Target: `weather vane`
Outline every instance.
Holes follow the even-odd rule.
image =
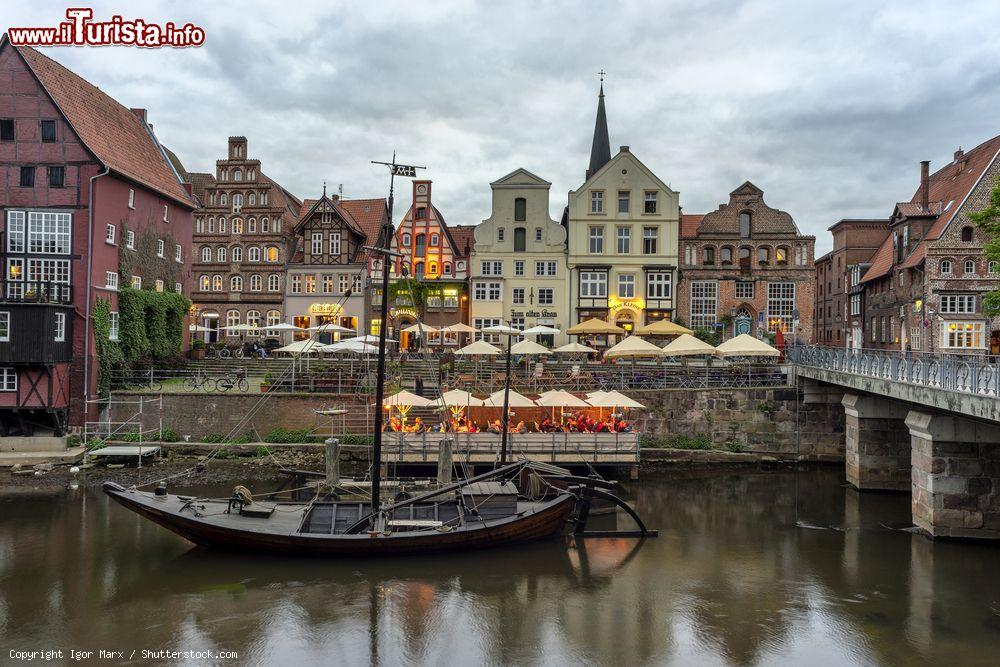
[[[600,79],[600,81],[603,85],[604,78],[606,74],[606,73],[603,69],[599,71]]]

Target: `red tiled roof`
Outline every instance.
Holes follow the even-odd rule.
[[[680,238],[696,238],[699,226],[705,214],[681,214],[680,225]]]
[[[341,200],[338,202],[343,209],[353,217],[355,223],[365,236],[367,245],[373,245],[377,243],[381,227],[385,224],[387,217],[386,203],[384,199],[370,199]]]
[[[892,236],[888,235],[872,258],[870,267],[861,279],[862,283],[870,281],[881,277],[885,275],[891,270],[893,262],[893,243]]]
[[[315,199],[303,199],[300,210],[298,214],[298,220],[302,220],[306,216],[309,211],[319,200]]]
[[[287,219],[292,223],[296,222],[299,218],[299,214],[302,204],[300,200],[271,178],[261,172],[260,177],[273,185],[271,205],[284,208],[283,217],[287,212]]]
[[[197,204],[184,188],[146,124],[134,113],[84,79],[48,57],[29,47],[12,45],[23,58],[87,149],[107,168],[186,206],[195,208]],[[8,44],[5,36],[0,45]]]
[[[470,255],[475,246],[475,242],[474,233],[477,225],[461,225],[448,228],[455,246],[455,251],[457,256],[464,257]],[[468,243],[469,253],[466,253],[466,245]]]

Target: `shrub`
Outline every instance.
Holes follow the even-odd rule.
[[[363,446],[371,446],[373,443],[373,438],[367,435],[349,434],[344,434],[337,437],[342,445]]]
[[[201,438],[202,442],[209,443],[220,443],[224,441],[224,437],[220,434],[216,433],[210,433]]]
[[[161,430],[159,434],[159,440],[162,442],[179,442],[181,438],[180,434],[173,430],[168,428]]]
[[[255,441],[256,437],[252,431],[248,431],[241,435],[229,440],[229,444],[247,444]]]
[[[729,440],[725,443],[725,447],[728,451],[736,453],[740,453],[746,450],[745,449],[743,443],[734,437]]]
[[[307,442],[311,440],[309,429],[299,429],[291,430],[278,427],[271,431],[264,439],[265,442],[272,443],[296,443]]]

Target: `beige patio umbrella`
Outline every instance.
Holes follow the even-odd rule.
[[[536,402],[538,406],[553,407],[553,419],[554,417],[554,410],[557,406],[560,410],[560,424],[563,420],[563,414],[566,407],[590,407],[590,404],[586,401],[565,390],[551,390],[540,395]]]
[[[551,350],[533,341],[525,339],[511,346],[511,351],[513,354],[524,355],[547,355],[551,354]]]
[[[643,326],[636,329],[635,333],[638,335],[644,335],[667,336],[672,335],[693,334],[692,330],[675,323],[669,320],[664,319]]]
[[[454,353],[458,356],[466,356],[487,355],[494,356],[502,354],[501,350],[487,342],[483,340],[479,340],[459,349]]]
[[[453,418],[460,416],[468,407],[483,406],[483,400],[474,396],[471,392],[458,389],[454,389],[442,394],[440,399],[443,404],[449,408]]]
[[[624,339],[606,351],[604,355],[606,359],[625,358],[660,357],[664,355],[663,350],[654,344],[637,336],[631,336]]]
[[[779,350],[764,342],[747,334],[742,334],[724,342],[716,347],[715,354],[721,357],[758,356],[778,357],[781,354]]]
[[[457,323],[440,328],[440,331],[454,333],[478,333],[478,330],[464,323]]]
[[[401,330],[403,332],[413,334],[429,334],[438,333],[440,330],[432,326],[420,323],[417,323]]]
[[[626,333],[624,329],[598,318],[592,318],[566,329],[566,333],[572,335],[593,335],[614,334],[621,335]]]
[[[510,389],[508,407],[536,407],[537,405],[533,400],[515,391]],[[503,407],[504,395],[504,390],[499,390],[483,400],[483,406],[490,407]]]
[[[596,352],[598,350],[576,342],[572,342],[553,349],[552,352],[556,354],[584,354]]]
[[[639,409],[645,409],[645,405],[617,391],[611,391],[609,392],[603,392],[596,396],[588,399],[589,405],[596,407],[621,407]]]
[[[383,408],[391,413],[392,408],[396,408],[401,415],[404,425],[406,421],[406,416],[413,407],[425,407],[433,404],[435,402],[407,391],[403,390],[384,398],[383,403]]]
[[[274,352],[294,354],[311,354],[316,352],[324,345],[317,340],[313,339],[304,339],[306,340],[297,341],[285,346],[276,349]]]
[[[716,352],[716,348],[710,344],[699,339],[689,334],[682,334],[662,348],[665,356],[686,356],[711,355]]]

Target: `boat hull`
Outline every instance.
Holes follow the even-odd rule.
[[[122,488],[114,484],[105,484],[104,491],[121,505],[200,546],[256,554],[321,557],[431,553],[474,550],[514,545],[553,537],[562,533],[570,517],[575,501],[573,495],[565,494],[541,503],[533,511],[502,518],[476,522],[448,531],[420,531],[370,535],[366,533],[352,535],[300,533],[295,530],[266,530],[268,519],[241,518],[235,514],[224,517],[227,524],[197,516],[189,509],[177,511],[184,503],[176,496],[161,496]]]

